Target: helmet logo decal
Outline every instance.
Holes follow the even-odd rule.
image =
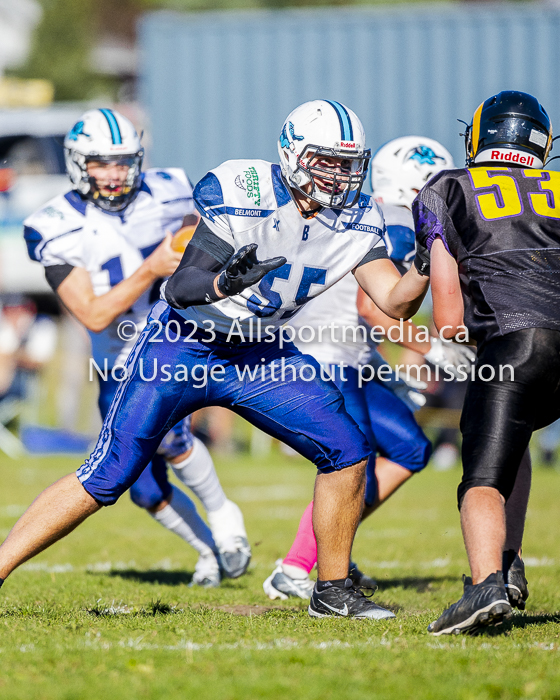
[[[83,131],[84,125],[84,121],[79,121],[74,125],[70,131],[67,136],[68,140],[77,141],[79,135],[83,135],[89,138],[89,134],[87,134]]]
[[[421,164],[436,165],[436,159],[445,160],[442,156],[438,156],[431,148],[421,145],[423,146],[418,146],[411,150],[407,155],[405,159],[408,160],[417,160]]]
[[[280,137],[280,144],[282,148],[289,147],[293,146],[293,140],[302,140],[305,138],[303,136],[295,135],[294,124],[290,121],[287,125],[285,124],[282,130]],[[286,132],[286,127],[288,127],[290,138]]]
[[[536,158],[534,156],[524,152],[505,148],[491,149],[490,160],[509,161],[526,165],[529,167],[535,167]],[[541,162],[539,161],[537,165],[541,168]]]

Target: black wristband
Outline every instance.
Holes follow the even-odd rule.
[[[420,275],[429,277],[430,273],[430,251],[421,243],[417,239],[416,244],[416,252],[414,260],[414,265]]]

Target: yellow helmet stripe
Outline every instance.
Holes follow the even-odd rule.
[[[472,159],[476,154],[479,146],[480,128],[481,113],[484,105],[484,102],[479,105],[473,116],[471,135],[471,152],[469,155]]]
[[[546,150],[543,159],[543,168],[546,164],[547,159],[552,145],[553,135],[552,123],[550,123],[548,138],[548,140]]]

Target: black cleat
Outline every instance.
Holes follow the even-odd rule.
[[[347,578],[344,587],[330,586],[319,592],[316,584],[311,597],[308,612],[311,617],[324,617],[335,616],[362,619],[369,619],[376,620],[394,618],[395,616],[392,612],[379,606],[367,597],[352,583],[351,579]]]
[[[375,592],[378,587],[376,581],[362,572],[355,562],[350,562],[348,575],[355,587],[369,589]]]
[[[520,610],[524,610],[526,601],[529,595],[528,584],[525,574],[524,562],[514,550],[509,550],[503,553],[503,574],[505,582],[505,586],[510,604]]]
[[[428,631],[435,636],[446,634],[472,633],[483,627],[499,625],[506,619],[511,617],[512,611],[505,588],[502,571],[489,575],[481,584],[473,585],[471,577],[463,577],[464,585],[464,593],[461,599],[444,611],[442,615],[428,627]]]

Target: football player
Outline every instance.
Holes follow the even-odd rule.
[[[15,567],[67,533],[102,506],[112,504],[135,481],[153,455],[169,426],[203,405],[225,405],[301,453],[317,466],[313,518],[318,550],[318,578],[309,606],[310,615],[381,619],[395,616],[364,596],[347,577],[351,546],[363,505],[365,465],[371,450],[355,422],[345,411],[342,395],[333,383],[320,379],[320,365],[297,350],[284,336],[282,327],[303,305],[353,270],[358,282],[382,310],[393,318],[410,317],[419,308],[429,281],[414,265],[402,278],[386,255],[383,217],[375,202],[361,192],[370,156],[361,122],[353,112],[335,101],[317,100],[300,105],[286,118],[279,140],[280,165],[258,160],[231,160],[210,171],[196,186],[193,197],[202,218],[177,270],[162,288],[163,300],[154,306],[145,328],[126,361],[126,380],[120,384],[93,454],[78,470],[45,490],[18,522],[0,549],[0,577],[5,578]],[[143,378],[144,367],[156,368],[150,382]]]
[[[177,168],[142,170],[143,149],[132,123],[118,112],[108,109],[87,110],[67,135],[64,144],[67,172],[73,187],[70,191],[53,199],[25,221],[24,233],[30,257],[44,265],[47,280],[62,302],[89,331],[100,385],[99,408],[104,419],[122,378],[122,369],[135,338],[135,329],[144,327],[149,309],[158,296],[162,280],[175,270],[182,256],[173,249],[185,230],[183,224],[195,219],[191,185],[183,171]],[[207,587],[220,583],[220,561],[226,574],[237,576],[247,568],[250,556],[241,511],[224,495],[210,455],[203,443],[190,432],[190,418],[184,418],[164,437],[149,465],[131,486],[130,494],[134,503],[147,510],[154,519],[192,545],[200,554],[193,578],[194,582]],[[197,513],[195,505],[183,491],[170,484],[167,478],[167,466],[172,468],[177,477],[199,497],[208,514],[212,533]]]
[[[439,174],[421,191],[413,206],[418,246],[431,250],[434,321],[451,338],[463,320],[479,347],[476,373],[468,388],[461,420],[463,476],[457,492],[462,529],[472,577],[464,577],[464,595],[427,628],[435,635],[470,632],[484,626],[498,624],[511,615],[513,607],[524,608],[528,592],[521,555],[521,544],[530,483],[529,442],[533,431],[551,423],[560,416],[560,173],[544,170],[553,139],[550,118],[535,97],[522,92],[504,91],[485,100],[476,111],[466,133],[467,167]]]
[[[353,275],[346,275],[342,280],[305,306],[291,324],[301,330],[295,343],[303,353],[309,353],[324,366],[343,394],[346,408],[367,438],[373,454],[367,465],[363,519],[369,515],[407,480],[426,466],[431,454],[431,445],[412,415],[424,398],[410,389],[404,381],[390,381],[385,373],[383,381],[362,381],[371,377],[361,369],[371,360],[373,342],[366,325],[368,336],[358,330],[362,318],[370,326],[383,327],[387,331],[394,325],[360,289]],[[386,224],[385,241],[390,258],[403,275],[410,267],[416,251],[411,205],[418,192],[431,177],[441,170],[454,167],[452,157],[442,145],[428,138],[409,136],[392,140],[378,150],[371,160],[373,196],[380,205]],[[262,585],[270,599],[293,597],[309,598],[313,589],[309,574],[317,560],[317,547],[313,531],[311,503],[302,516],[296,537],[289,552]],[[445,344],[438,338],[424,339],[412,324],[410,336],[408,327],[400,344],[422,354],[428,362],[449,368],[460,363],[468,369],[474,357],[471,350],[455,344]],[[351,562],[349,576],[358,586],[373,588],[376,583]],[[329,325],[336,318],[336,327],[329,333]],[[376,353],[375,364],[383,363],[381,356]],[[339,370],[344,362],[344,374]]]

